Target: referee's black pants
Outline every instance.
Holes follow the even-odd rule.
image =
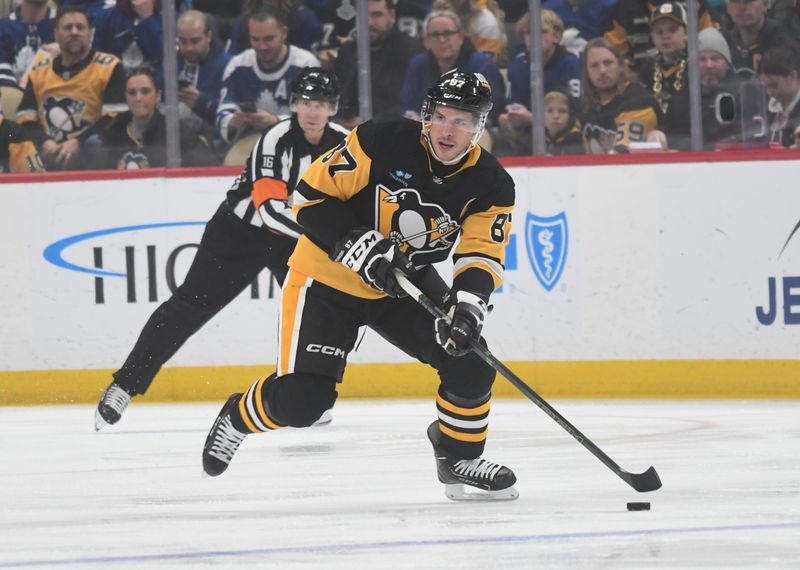
[[[198,249],[184,281],[175,291],[173,295],[156,309],[143,328],[137,341],[122,367],[113,374],[114,380],[124,389],[133,395],[145,393],[160,369],[193,334],[252,283],[264,268],[269,268],[281,286],[287,273],[287,261],[297,243],[295,239],[269,232],[263,227],[257,227],[247,223],[238,217],[223,203],[207,224]]]

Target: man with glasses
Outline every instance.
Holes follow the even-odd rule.
[[[404,116],[419,120],[419,112],[429,86],[442,74],[453,69],[468,72],[480,73],[489,81],[492,91],[494,115],[503,107],[505,96],[505,85],[501,75],[490,56],[485,53],[476,51],[474,45],[463,33],[458,15],[449,10],[433,10],[427,17],[424,23],[424,41],[428,51],[414,56],[408,64],[400,97],[400,107]]]
[[[210,476],[222,475],[245,436],[289,426],[308,427],[334,404],[349,353],[354,349],[360,326],[368,325],[409,355],[437,370],[440,380],[437,398],[437,419],[426,430],[435,452],[439,480],[446,485],[446,495],[453,500],[467,499],[476,492],[489,501],[517,499],[514,473],[508,468],[482,458],[488,432],[488,418],[495,371],[470,349],[471,343],[479,340],[490,294],[501,285],[515,192],[513,180],[495,158],[477,146],[492,104],[489,84],[481,75],[453,70],[441,76],[429,90],[421,112],[422,124],[402,118],[389,121],[369,121],[359,126],[343,143],[311,165],[295,189],[294,211],[305,232],[290,259],[282,299],[277,371],[250,385],[244,394],[233,394],[222,408],[209,433],[203,452],[203,470]],[[450,317],[435,319],[414,300],[406,296],[399,285],[396,270],[414,280]],[[449,258],[453,252],[453,286],[449,291],[431,265]]]

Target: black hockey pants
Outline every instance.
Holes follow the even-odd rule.
[[[243,420],[249,431],[288,425],[296,427],[311,425],[337,398],[336,384],[342,381],[347,358],[356,345],[359,327],[369,326],[389,342],[416,360],[428,364],[438,372],[440,383],[436,400],[437,412],[442,432],[441,445],[455,457],[471,459],[481,455],[485,446],[492,385],[497,372],[473,352],[457,358],[448,354],[437,343],[434,337],[434,318],[412,298],[367,300],[350,295],[308,278],[292,268],[285,280],[282,303],[277,376],[256,382],[245,395],[248,414]]]

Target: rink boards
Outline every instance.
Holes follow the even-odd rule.
[[[484,334],[494,352],[543,395],[565,397],[800,398],[800,366],[796,358],[800,336],[800,244],[800,195],[795,188],[800,166],[797,153],[782,161],[766,155],[739,162],[632,162],[612,165],[530,166],[521,161],[507,163],[518,188],[504,286],[495,296]],[[97,173],[3,178],[0,193],[4,222],[0,227],[0,285],[4,326],[0,328],[0,404],[94,401],[127,354],[148,316],[185,274],[203,229],[237,172],[217,169],[192,174],[162,171],[117,176]],[[274,364],[279,290],[266,273],[185,345],[162,372],[147,397],[154,400],[218,399],[243,387]],[[356,397],[425,397],[435,392],[436,376],[369,332],[352,356],[340,395]],[[513,397],[515,389],[498,379],[496,395]]]

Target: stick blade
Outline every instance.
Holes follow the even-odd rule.
[[[650,492],[659,489],[662,485],[660,478],[654,467],[650,466],[645,472],[638,474],[632,474],[626,472],[620,475],[629,485],[639,492]]]

